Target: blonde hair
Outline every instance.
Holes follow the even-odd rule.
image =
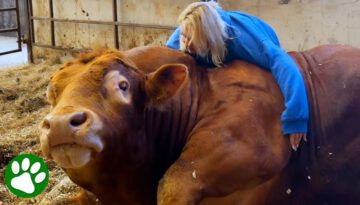
[[[213,63],[217,66],[222,66],[227,51],[225,42],[228,37],[227,30],[227,25],[222,19],[217,10],[221,8],[217,2],[209,1],[211,2],[195,2],[191,4],[181,13],[179,17],[179,21],[182,31],[190,34],[190,39],[191,43],[195,46],[196,53],[202,57],[208,59],[208,56],[210,56]],[[180,43],[180,50],[186,50],[185,46],[181,40]]]

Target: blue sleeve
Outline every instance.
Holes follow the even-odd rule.
[[[164,46],[174,49],[179,50],[180,48],[180,37],[181,31],[179,26],[170,37],[166,43],[166,45]]]
[[[306,133],[309,114],[306,90],[304,81],[300,72],[296,64],[290,56],[280,47],[269,40],[264,40],[262,44],[265,54],[266,59],[270,69],[278,84],[282,92],[285,99],[285,109],[281,117],[283,133],[285,134],[300,133]]]

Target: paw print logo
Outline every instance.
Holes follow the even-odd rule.
[[[5,183],[9,190],[14,194],[20,197],[26,198],[30,198],[34,197],[38,195],[44,191],[48,183],[49,175],[48,169],[47,169],[46,165],[42,159],[34,155],[28,154],[23,154],[18,156],[11,160],[7,167],[5,171]]]

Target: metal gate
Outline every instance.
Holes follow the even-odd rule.
[[[60,45],[56,42],[55,33],[56,27],[54,22],[59,22],[81,24],[87,24],[108,25],[114,27],[113,39],[114,37],[114,48],[118,49],[120,44],[119,39],[119,27],[132,27],[149,28],[167,30],[174,30],[177,28],[174,26],[168,26],[145,24],[127,23],[119,22],[118,19],[117,0],[112,0],[112,11],[113,21],[89,20],[66,19],[58,18],[54,18],[54,11],[53,0],[48,0],[49,10],[50,17],[40,17],[34,16],[33,11],[33,4],[32,0],[27,0],[27,4],[29,17],[29,33],[30,33],[28,42],[30,47],[36,47],[47,48],[65,51],[79,52],[84,51],[88,51],[88,49],[80,48],[71,48]],[[50,34],[51,44],[44,44],[37,42],[35,38],[34,27],[34,21],[43,21],[50,22]],[[31,59],[33,58],[31,48],[30,53]]]
[[[18,45],[17,49],[0,52],[0,55],[10,54],[11,53],[18,52],[22,51],[22,47],[21,30],[20,23],[19,6],[19,0],[15,0],[15,7],[7,8],[0,8],[0,12],[15,11],[16,13],[16,23],[17,23],[16,27],[12,28],[0,29],[0,33],[17,32],[17,45]]]

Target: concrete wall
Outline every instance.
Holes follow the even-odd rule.
[[[286,50],[302,50],[323,44],[335,43],[348,44],[360,47],[360,1],[355,0],[241,0],[219,0],[223,7],[230,10],[241,10],[260,17],[274,27],[278,34],[283,46]],[[176,26],[178,14],[193,0],[118,0],[118,18],[120,22],[129,23]],[[58,46],[82,48],[114,47],[114,27],[110,25],[92,25],[68,23],[55,23],[55,39]],[[112,21],[112,0],[70,0],[68,1],[54,1],[54,12],[55,18],[59,18]],[[142,45],[163,45],[172,31],[167,29],[154,29],[127,26],[119,28],[120,48],[122,50]],[[50,23],[42,21],[35,21],[35,34],[36,42],[43,44],[50,44]],[[48,0],[33,0],[34,16],[49,16]],[[34,47],[34,53],[35,59],[46,58],[51,54],[58,55],[52,50]],[[60,51],[59,55],[67,54]]]
[[[230,8],[234,10],[242,10],[260,17],[273,26],[276,30],[284,48],[288,50],[302,50],[323,44],[335,44],[333,43],[348,44],[360,47],[360,1],[356,0],[260,0],[254,1],[246,0],[228,1],[224,0],[222,5],[226,8]]]

